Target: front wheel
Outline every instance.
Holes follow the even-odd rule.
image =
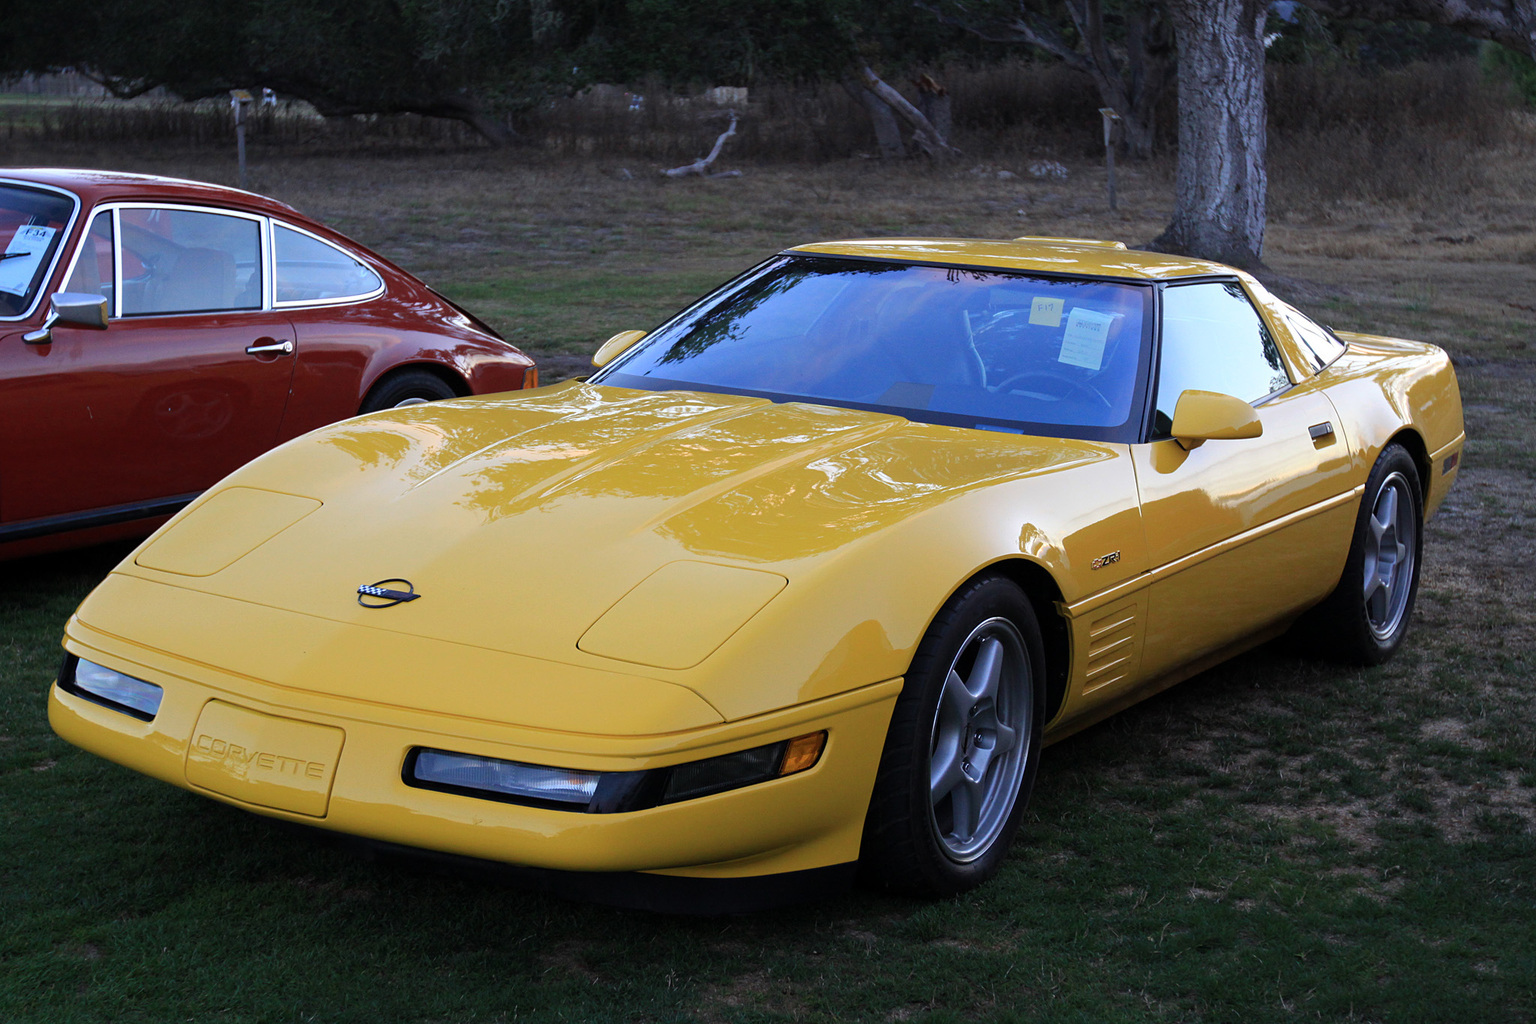
[[[1403,447],[1394,443],[1383,450],[1368,478],[1344,572],[1336,590],[1308,616],[1321,651],[1339,660],[1354,664],[1373,665],[1383,662],[1398,649],[1406,633],[1418,586],[1422,546],[1423,501],[1419,475],[1415,461]]]
[[[951,598],[929,628],[915,656],[894,711],[865,827],[860,863],[871,880],[884,887],[926,896],[947,896],[972,888],[990,878],[1000,867],[1026,805],[1037,770],[1044,713],[1044,656],[1039,626],[1028,598],[1013,581],[992,575],[972,582]]]

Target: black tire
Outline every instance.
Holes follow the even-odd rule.
[[[1367,479],[1343,575],[1332,594],[1308,614],[1304,624],[1319,653],[1345,663],[1370,666],[1382,663],[1398,649],[1407,631],[1419,582],[1423,532],[1423,496],[1417,464],[1403,446],[1393,443],[1383,450]],[[1391,547],[1390,558],[1383,557],[1386,547]]]
[[[365,399],[359,413],[369,413],[386,409],[457,397],[457,393],[449,383],[433,372],[423,369],[404,369],[391,374],[375,385]]]
[[[920,642],[894,710],[864,829],[860,865],[867,880],[881,887],[927,897],[947,897],[982,884],[1000,868],[1030,795],[1037,771],[1044,718],[1046,667],[1039,625],[1029,600],[1014,582],[999,576],[983,576],[967,584],[946,603]],[[971,688],[982,675],[995,679],[995,694],[990,711]],[[985,659],[998,659],[995,673],[988,673]],[[936,759],[952,771],[935,773]],[[1010,733],[1013,745],[1001,751]]]

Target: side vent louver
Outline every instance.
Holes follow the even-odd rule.
[[[1087,660],[1084,693],[1124,680],[1132,671],[1136,650],[1137,626],[1137,611],[1135,603],[1128,603],[1107,610],[1089,625]]]

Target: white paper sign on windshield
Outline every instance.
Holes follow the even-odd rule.
[[[0,259],[0,291],[15,295],[25,295],[56,231],[53,227],[27,225],[18,228],[7,247],[4,259]]]
[[[1050,327],[1060,326],[1064,300],[1059,298],[1037,297],[1032,300],[1029,324]]]
[[[1059,362],[1098,371],[1101,367],[1109,329],[1115,318],[1114,314],[1101,313],[1076,307],[1069,315],[1058,360]]]

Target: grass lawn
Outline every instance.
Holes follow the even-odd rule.
[[[955,900],[927,904],[862,892],[794,910],[706,921],[618,911],[370,860],[110,765],[53,737],[44,714],[63,620],[126,546],[0,564],[0,1022],[35,1022],[910,1021],[1529,1021],[1536,1017],[1536,611],[1532,509],[1536,487],[1536,138],[1485,158],[1485,189],[1460,201],[1314,206],[1281,181],[1267,251],[1274,287],[1335,326],[1435,340],[1458,362],[1470,439],[1458,488],[1429,528],[1414,632],[1396,659],[1377,670],[1345,670],[1300,659],[1281,641],[1200,676],[1047,750],[1023,837],[995,882]],[[1148,239],[1162,226],[1172,199],[1168,166],[1121,168],[1122,215],[1104,209],[1099,171],[1080,163],[1066,182],[858,163],[752,168],[736,180],[663,182],[652,167],[562,164],[484,153],[352,160],[257,154],[253,186],[325,220],[416,272],[541,358],[548,378],[579,372],[581,360],[615,330],[650,326],[695,294],[781,247],[820,237],[931,233],[1001,237],[1029,233]],[[7,161],[93,164],[229,181],[234,168],[224,153],[7,152]]]

